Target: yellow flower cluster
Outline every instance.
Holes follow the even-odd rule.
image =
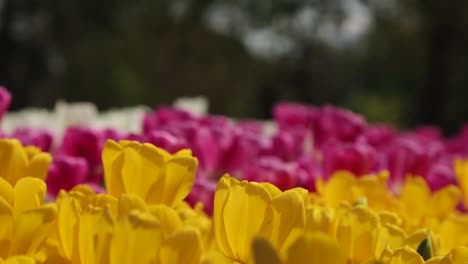
[[[396,196],[389,191],[386,184],[388,175],[384,173],[357,178],[347,172],[338,172],[327,182],[317,182],[318,192],[312,195],[303,189],[298,188],[282,192],[269,183],[240,182],[228,176],[222,178],[216,191],[214,221],[216,240],[220,250],[227,258],[243,263],[413,263],[466,263],[468,259],[468,248],[460,247],[468,245],[468,217],[454,211],[462,193],[454,186],[449,186],[432,194],[425,181],[418,177],[408,178],[402,188],[400,196]],[[254,241],[252,247],[245,241]]]
[[[211,218],[203,212],[201,203],[193,208],[184,202],[194,183],[197,161],[188,149],[172,154],[152,145],[126,141],[108,141],[103,149],[102,156],[107,194],[97,194],[87,185],[80,185],[68,192],[62,191],[54,202],[43,203],[47,187],[43,181],[51,159],[49,155],[21,145],[17,140],[2,139],[0,143],[0,263],[71,263],[75,264],[94,263],[178,263],[182,264],[199,263],[248,263],[252,264],[307,263],[380,263],[384,264],[417,263],[468,263],[468,231],[468,216],[457,212],[456,207],[464,192],[453,185],[432,193],[425,181],[417,177],[408,177],[397,196],[387,188],[387,174],[369,175],[358,178],[347,172],[337,172],[329,181],[317,181],[317,194],[301,188],[282,191],[272,184],[240,181],[225,174],[219,181],[214,199],[214,214]],[[464,182],[468,175],[468,162],[459,162],[456,167],[462,189],[468,184]]]

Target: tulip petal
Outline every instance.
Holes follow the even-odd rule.
[[[169,205],[173,205],[174,203],[182,200],[189,194],[194,182],[195,178],[195,173],[197,166],[197,160],[192,157],[177,157],[169,160],[166,166],[166,176],[164,180],[164,203]]]
[[[456,247],[452,249],[451,253],[453,260],[454,264],[459,264],[468,263],[468,248],[466,247]]]
[[[25,172],[24,176],[28,176],[38,178],[44,180],[46,177],[48,170],[50,164],[52,160],[52,156],[48,153],[43,152],[35,155],[30,159],[29,164]]]
[[[267,239],[261,237],[257,237],[253,240],[252,247],[252,257],[253,259],[252,264],[280,264],[282,263],[279,256],[277,251],[275,250],[273,246]]]
[[[110,264],[131,263],[150,263],[155,261],[157,257],[157,250],[160,246],[161,240],[161,233],[158,221],[149,214],[141,212],[133,211],[125,218],[117,222],[115,226],[110,246]]]
[[[57,226],[56,224],[58,238],[61,252],[66,258],[71,260],[72,256],[73,248],[76,238],[77,222],[81,213],[81,209],[77,200],[68,195],[64,194],[57,202]]]
[[[234,258],[234,254],[229,243],[228,238],[226,232],[226,227],[224,221],[224,209],[228,200],[229,200],[230,192],[231,182],[236,182],[233,184],[238,184],[237,180],[233,179],[228,175],[224,175],[224,176],[220,178],[215,192],[214,199],[214,212],[213,217],[215,238],[217,243],[218,247],[223,254],[230,258]]]
[[[27,156],[21,144],[18,140],[14,139],[0,139],[0,163],[3,165],[0,171],[0,178],[2,178],[9,182],[13,185],[22,177],[27,176],[23,174],[27,166],[28,161]]]
[[[34,264],[36,263],[34,259],[32,257],[26,256],[15,256],[9,258],[3,262],[0,262],[0,263],[5,264]]]
[[[305,210],[303,197],[295,190],[288,190],[273,198],[270,203],[271,209],[273,211],[271,217],[265,217],[265,222],[268,223],[262,227],[267,230],[268,236],[276,247],[277,248],[281,249],[284,243],[293,230],[302,230],[305,225]]]
[[[466,209],[467,207],[468,209],[468,160],[464,160],[456,159],[454,163],[456,179],[463,193],[463,201]]]
[[[124,192],[124,188],[123,183],[121,177],[120,177],[124,159],[123,156],[123,148],[116,142],[112,140],[107,140],[103,148],[102,153],[102,160],[104,172],[104,179],[106,188],[109,194],[117,197]]]
[[[125,217],[133,210],[143,211],[147,211],[147,206],[143,200],[139,196],[128,194],[125,194],[121,195],[117,205],[117,210],[118,215],[117,216],[119,219],[123,217]]]
[[[11,185],[11,184],[6,181],[5,179],[1,178],[0,179],[0,197],[4,199],[6,203],[7,203],[11,206],[13,206],[14,202],[15,195],[14,190]]]
[[[41,245],[49,234],[53,227],[53,221],[56,219],[57,209],[55,205],[47,205],[35,209],[29,210],[18,215],[15,220],[14,225],[14,237],[13,235],[10,251],[10,255],[26,254],[32,256],[36,253]]]
[[[351,200],[351,195],[350,186],[354,185],[355,179],[353,174],[345,171],[340,171],[333,174],[333,175],[327,183],[323,183],[321,179],[317,179],[317,190],[323,197],[327,203],[328,206],[335,208],[338,204],[344,200],[349,201]]]
[[[431,192],[428,185],[423,178],[417,177],[407,177],[404,185],[400,194],[400,203],[403,207],[403,211],[411,222],[410,224],[417,225],[428,209],[428,207],[424,205],[430,200],[430,196]]]
[[[31,209],[38,208],[43,202],[45,196],[46,190],[46,185],[43,180],[37,178],[27,177],[25,178],[21,178],[16,184],[14,188],[15,196],[14,210],[14,214],[17,215],[22,212]]]
[[[468,245],[468,216],[461,216],[449,215],[440,225],[440,229],[438,233],[440,241],[440,247],[437,254],[446,254],[450,252],[454,247],[461,245]]]
[[[454,211],[461,197],[461,192],[456,186],[450,185],[439,190],[432,195],[431,202],[431,213],[437,217],[442,218],[446,216],[450,213]]]
[[[313,205],[306,208],[305,218],[306,216],[305,230],[318,232],[329,233],[331,230],[332,215],[332,211],[330,208],[322,207],[317,205]]]
[[[252,182],[246,182],[244,181],[238,184],[232,184],[229,190],[230,194],[225,205],[223,218],[227,237],[230,245],[238,261],[247,261],[250,251],[250,244],[253,238],[260,230],[262,226],[266,209],[271,199],[270,195],[264,186],[258,183]]]
[[[359,263],[360,262],[365,261],[374,256],[375,244],[377,238],[378,222],[377,216],[369,209],[365,207],[353,207],[347,211],[340,219],[337,226],[336,236],[339,243],[348,258]]]
[[[139,152],[140,146],[132,144],[128,146],[123,149],[123,153],[125,162],[123,164],[121,174],[119,177],[122,177],[123,186],[124,186],[125,193],[137,195],[143,198],[143,180],[146,175],[143,174],[143,169]]]
[[[377,259],[381,258],[382,253],[387,247],[391,250],[395,250],[403,246],[407,237],[406,232],[399,227],[395,225],[389,224],[384,224],[378,228],[378,238],[376,243],[375,256]]]
[[[324,234],[320,233],[305,233],[296,239],[287,251],[287,259],[286,264],[297,264],[320,263],[324,263],[345,264],[346,260],[342,254],[340,248],[338,244],[335,240],[328,236]]]
[[[169,237],[163,242],[160,253],[160,259],[161,263],[188,264],[195,264],[200,263],[200,259],[202,251],[201,242],[201,238],[196,230],[187,228],[176,232]]]
[[[183,227],[183,224],[179,216],[175,210],[163,204],[158,204],[160,205],[153,205],[149,207],[149,211],[152,215],[156,217],[160,223],[162,231],[166,234],[164,235],[169,235]]]
[[[391,259],[390,264],[424,264],[424,261],[422,257],[414,250],[406,246],[404,247],[396,250],[393,254]]]

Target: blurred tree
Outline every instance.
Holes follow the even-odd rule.
[[[0,81],[14,92],[14,109],[29,106],[52,106],[57,98],[94,101],[102,108],[142,103],[153,106],[171,102],[177,97],[205,94],[210,100],[212,112],[240,117],[268,117],[273,104],[280,100],[293,100],[317,104],[331,103],[345,106],[368,116],[371,121],[392,122],[400,126],[413,126],[418,123],[432,123],[441,125],[451,133],[468,114],[468,108],[464,100],[468,83],[467,67],[468,21],[465,17],[468,5],[458,1],[382,0],[192,0],[153,1],[147,0],[101,2],[89,0],[0,0]]]

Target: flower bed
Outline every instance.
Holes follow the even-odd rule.
[[[467,263],[468,254],[468,216],[464,213],[468,202],[468,162],[464,160],[468,152],[468,135],[465,129],[455,138],[444,138],[436,127],[426,127],[402,133],[387,125],[368,124],[363,117],[346,110],[330,106],[318,108],[282,102],[273,109],[274,121],[234,120],[222,116],[198,115],[173,107],[161,107],[153,111],[123,112],[112,116],[116,122],[124,119],[128,128],[110,128],[91,122],[77,126],[71,121],[59,128],[15,126],[4,132],[0,144],[1,167],[0,178],[0,257],[4,263]],[[0,114],[4,115],[11,98],[6,90],[0,88]],[[133,122],[141,123],[141,131],[135,130]],[[12,116],[6,113],[5,121],[12,123]]]

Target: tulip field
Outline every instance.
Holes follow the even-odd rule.
[[[288,102],[278,103],[272,110],[272,120],[241,120],[176,106],[142,107],[100,113],[92,107],[62,104],[53,111],[35,109],[22,112],[7,112],[13,96],[5,88],[0,87],[1,136],[0,141],[0,263],[17,264],[42,263],[66,263],[79,264],[106,263],[117,264],[136,263],[159,264],[173,263],[316,264],[330,263],[345,264],[429,264],[468,263],[468,125],[451,138],[445,137],[438,127],[422,126],[413,130],[401,131],[387,124],[371,124],[364,117],[348,110],[328,105],[320,107]]]

